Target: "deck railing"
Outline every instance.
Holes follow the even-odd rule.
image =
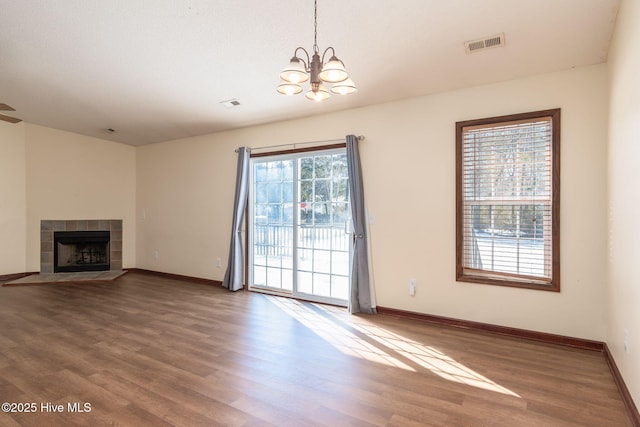
[[[345,226],[327,225],[308,226],[304,225],[299,227],[298,232],[298,247],[305,248],[341,250],[348,250],[352,238],[351,234],[345,233]],[[293,244],[293,225],[270,225],[255,225],[253,242],[255,253],[260,255],[277,256],[291,256]]]

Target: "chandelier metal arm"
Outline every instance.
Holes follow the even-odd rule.
[[[325,64],[325,57],[328,51],[331,50],[332,54],[332,57],[335,56],[335,52],[334,48],[330,46],[331,47],[326,48],[322,55],[322,64]]]
[[[304,47],[299,47],[295,48],[294,54],[294,58],[296,58],[303,62],[304,66],[305,64],[305,69],[309,70],[310,64],[310,58],[309,54]],[[306,57],[306,63],[304,59],[305,58],[302,58],[298,57],[298,53],[299,49],[303,51]]]

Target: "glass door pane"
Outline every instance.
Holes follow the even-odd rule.
[[[254,185],[252,233],[253,260],[252,265],[253,279],[252,283],[257,286],[289,291],[293,291],[293,182],[294,160],[276,160],[276,161],[254,163]]]
[[[303,298],[345,305],[348,296],[351,235],[346,233],[350,216],[346,154],[344,149],[253,159],[252,180],[252,190],[250,204],[250,282],[252,287],[271,291],[284,292]]]
[[[297,278],[297,289],[298,293],[346,301],[348,293],[349,260],[351,235],[346,233],[347,222],[349,218],[348,201],[348,180],[346,164],[346,153],[336,154],[319,154],[306,156],[299,159],[299,189],[300,201],[297,205],[299,219],[297,237],[298,259]]]

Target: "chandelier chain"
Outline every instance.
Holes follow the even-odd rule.
[[[317,44],[317,0],[314,0],[314,43],[313,50],[314,48],[314,53],[318,53],[319,51]]]

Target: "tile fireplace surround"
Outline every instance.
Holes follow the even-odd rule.
[[[54,231],[110,231],[110,271],[117,271],[122,270],[122,220],[41,220],[41,252],[40,273],[47,274],[54,272],[54,261],[53,257],[54,251]]]

